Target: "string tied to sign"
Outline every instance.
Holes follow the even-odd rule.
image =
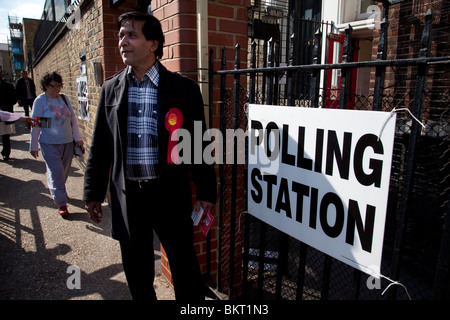
[[[393,109],[386,118],[383,122],[380,129],[378,136],[378,142],[380,139],[380,137],[385,125],[388,121],[394,114],[395,113],[401,111],[407,111],[415,121],[421,125],[424,129],[426,128],[424,124],[416,117],[414,115],[408,108],[393,108]]]
[[[384,295],[389,288],[394,285],[398,285],[404,288],[405,291],[410,301],[411,300],[412,300],[406,287],[406,286],[399,282],[391,279],[381,274],[379,274],[380,277],[385,279],[391,282],[383,291],[381,294],[382,295]]]

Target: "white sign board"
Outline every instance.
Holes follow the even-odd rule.
[[[77,84],[77,95],[78,107],[79,117],[84,120],[89,120],[89,115],[88,94],[88,87],[87,76],[81,76],[76,78]]]
[[[248,211],[257,218],[301,241],[361,271],[379,277],[383,242],[396,119],[396,115],[385,112],[249,105],[248,192]]]

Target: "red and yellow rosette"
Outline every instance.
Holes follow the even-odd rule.
[[[183,116],[181,112],[178,108],[171,108],[166,115],[165,120],[165,126],[169,133],[169,137],[167,157],[167,164],[173,163],[177,164],[179,163],[178,152],[176,148],[177,142],[177,129],[181,128],[183,121]]]

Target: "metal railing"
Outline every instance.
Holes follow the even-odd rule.
[[[413,299],[443,299],[449,295],[450,169],[450,133],[449,84],[435,71],[444,69],[444,76],[450,67],[450,56],[430,57],[430,35],[432,23],[432,13],[428,11],[422,34],[422,46],[416,58],[386,61],[387,25],[385,19],[381,25],[377,61],[351,62],[351,28],[347,28],[343,52],[343,63],[331,64],[318,64],[321,33],[316,34],[313,64],[279,67],[255,68],[255,43],[251,48],[250,69],[240,69],[240,47],[236,45],[235,70],[225,70],[225,49],[222,49],[222,70],[214,70],[210,61],[210,93],[216,76],[220,79],[220,128],[223,133],[227,129],[247,129],[246,104],[253,103],[284,105],[302,107],[331,107],[386,111],[403,106],[425,125],[425,130],[406,113],[398,116],[397,122],[381,272],[393,280],[405,283]],[[408,295],[396,286],[391,287],[386,296],[367,288],[362,273],[279,231],[246,213],[247,165],[235,164],[219,164],[219,222],[217,290],[227,293],[231,300],[238,296],[261,299],[384,299],[407,299]],[[354,95],[350,88],[352,69],[373,68],[373,89],[368,97]],[[330,88],[321,86],[320,71],[341,69],[340,88],[331,95]],[[295,90],[296,75],[301,72],[309,74],[308,94]],[[408,70],[408,81],[414,84],[405,89],[402,85],[404,68]],[[395,84],[386,86],[386,70],[394,73]],[[277,81],[280,73],[285,75],[287,83],[280,85]],[[226,88],[228,76],[233,77],[233,88]],[[210,94],[210,116],[214,101]],[[271,60],[274,55],[271,50],[267,56]],[[430,85],[430,79],[441,86]],[[234,142],[234,155],[239,150]],[[382,279],[384,288],[390,283]],[[257,77],[266,81],[256,81]],[[269,59],[267,65],[273,65]]]

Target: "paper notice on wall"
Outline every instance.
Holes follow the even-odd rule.
[[[89,114],[88,93],[88,87],[87,76],[81,76],[77,78],[77,94],[78,110],[79,118],[85,120],[89,120]]]

